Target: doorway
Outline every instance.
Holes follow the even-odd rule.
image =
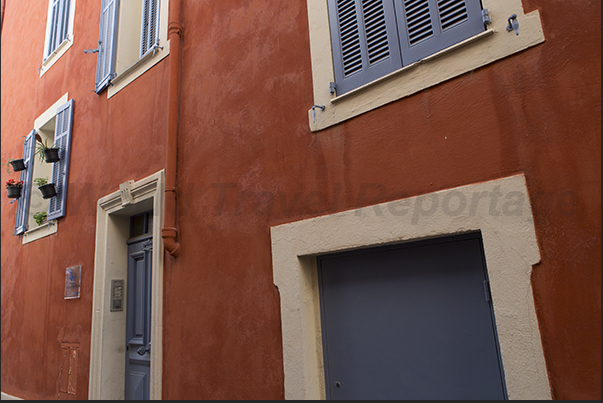
[[[507,399],[506,389],[480,233],[472,233],[432,240],[325,255],[317,257],[323,342],[326,394],[328,399]]]
[[[127,289],[126,334],[125,395],[125,400],[148,400],[150,388],[151,338],[152,277],[152,252],[153,248],[152,231],[152,210],[130,217],[130,237],[127,242],[128,246]]]

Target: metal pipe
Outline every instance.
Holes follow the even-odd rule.
[[[177,209],[177,152],[179,117],[179,95],[180,73],[180,42],[182,34],[181,16],[181,0],[170,0],[168,35],[170,43],[169,68],[168,95],[168,120],[166,146],[166,166],[164,220],[164,228],[162,228],[162,237],[165,250],[173,257],[177,257],[180,252],[180,243],[178,242]]]

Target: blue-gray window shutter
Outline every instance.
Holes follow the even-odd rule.
[[[115,76],[115,53],[117,30],[118,6],[118,0],[103,0],[101,6],[100,32],[99,35],[99,50],[97,56],[97,71],[95,87],[95,92],[100,93],[110,84],[110,80]]]
[[[19,235],[28,230],[28,221],[33,174],[33,161],[35,154],[35,141],[36,131],[32,129],[32,132],[25,138],[23,152],[23,157],[26,168],[25,170],[21,171],[20,180],[24,182],[21,196],[18,200],[16,217],[15,222],[15,235]]]
[[[397,31],[393,0],[328,0],[329,15],[336,87],[336,94],[340,95],[403,67],[398,42]]]
[[[159,4],[159,0],[143,0],[141,35],[140,57],[144,56],[158,41],[158,24]]]
[[[51,182],[55,184],[57,195],[49,199],[49,205],[47,215],[47,220],[56,219],[64,216],[67,196],[69,166],[72,131],[73,111],[74,100],[70,100],[58,108],[56,116],[55,129],[54,146],[60,148],[59,154],[60,160],[53,164]]]
[[[403,64],[407,65],[464,40],[485,30],[481,14],[482,9],[480,0],[394,0],[398,25]]]
[[[68,37],[68,30],[70,6],[70,0],[52,0],[51,11],[50,31],[49,34],[48,46],[46,52],[46,58]]]

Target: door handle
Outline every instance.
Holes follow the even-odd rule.
[[[150,343],[145,347],[146,346],[141,346],[137,349],[137,353],[141,356],[143,356],[146,352],[150,352],[151,346],[150,348]]]

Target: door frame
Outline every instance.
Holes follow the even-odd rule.
[[[164,220],[164,190],[165,186],[164,171],[163,170],[138,181],[130,180],[119,185],[120,189],[98,200],[97,207],[96,238],[90,360],[90,368],[88,398],[92,400],[111,399],[124,400],[126,321],[127,303],[122,311],[110,312],[111,279],[123,279],[127,281],[127,239],[129,238],[130,216],[152,209],[154,213],[152,236],[154,248],[152,259],[152,280],[151,337],[155,354],[151,354],[150,389],[150,400],[162,399],[162,361],[163,351],[162,336],[163,314],[163,265],[164,252],[161,230]],[[126,293],[123,302],[127,301]]]
[[[509,399],[552,399],[530,281],[532,266],[540,262],[540,257],[525,175],[518,175],[454,188],[271,227],[273,279],[280,293],[285,399],[325,399],[324,369],[316,255],[375,246],[407,242],[475,231],[481,232],[507,389]]]

